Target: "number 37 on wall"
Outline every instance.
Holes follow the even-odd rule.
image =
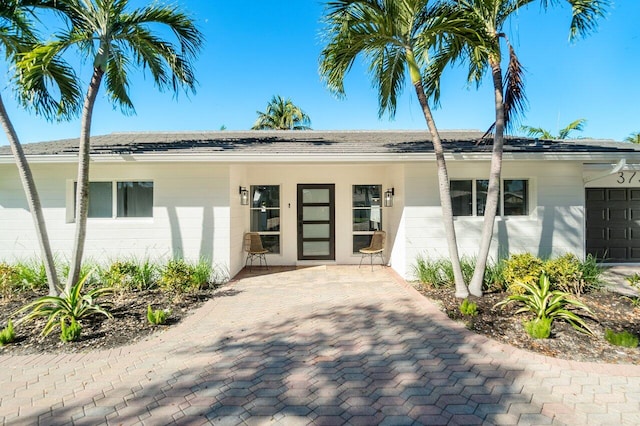
[[[639,175],[637,179],[636,176],[638,172],[627,173],[623,172],[618,172],[617,174],[618,176],[616,182],[619,184],[625,184],[625,183],[629,184],[634,182],[636,183],[640,183],[640,177]]]

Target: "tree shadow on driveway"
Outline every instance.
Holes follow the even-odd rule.
[[[471,336],[449,321],[381,304],[357,304],[317,309],[293,321],[274,318],[257,324],[251,329],[237,329],[195,347],[179,347],[163,357],[136,384],[106,388],[91,398],[84,397],[67,406],[52,409],[28,420],[47,423],[47,419],[74,419],[74,424],[132,424],[142,421],[146,424],[261,424],[266,423],[331,425],[336,424],[512,424],[519,423],[552,424],[554,415],[542,410],[545,403],[560,404],[546,391],[534,392],[524,388],[519,379],[526,367],[508,361],[508,354],[483,343],[484,339]]]

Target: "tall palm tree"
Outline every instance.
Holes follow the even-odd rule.
[[[520,126],[520,130],[525,132],[529,137],[536,137],[548,140],[563,140],[568,138],[571,132],[576,131],[583,131],[585,125],[587,120],[582,118],[583,119],[578,119],[570,123],[564,128],[560,129],[558,135],[554,135],[546,129],[539,127],[533,127],[524,125]]]
[[[454,31],[464,38],[466,31],[451,8],[431,6],[427,0],[335,0],[328,3],[325,34],[329,41],[321,54],[320,72],[328,87],[339,96],[345,96],[344,79],[357,57],[362,57],[368,64],[374,86],[378,89],[379,116],[395,114],[397,99],[404,86],[407,72],[413,85],[432,139],[437,165],[440,197],[449,253],[453,266],[457,297],[467,297],[468,291],[461,271],[454,224],[448,173],[442,144],[423,85],[423,73],[427,65],[429,51],[440,38],[449,31]]]
[[[640,144],[640,132],[635,132],[633,133],[632,133],[626,138],[625,139],[626,142],[637,143],[635,144]]]
[[[0,123],[8,139],[16,164],[34,224],[48,283],[49,295],[57,295],[59,288],[59,281],[40,200],[33,175],[16,131],[11,121],[3,101],[0,96]],[[73,71],[64,62],[53,60],[47,70],[41,70],[43,82],[48,80],[59,94],[59,100],[52,96],[48,85],[37,85],[26,88],[17,96],[24,106],[31,107],[38,113],[48,118],[66,118],[76,111],[80,97],[80,92],[75,82]],[[0,0],[0,49],[4,49],[6,60],[13,65],[22,54],[37,44],[37,37],[33,30],[31,21],[32,7],[39,6],[38,1]],[[19,72],[14,78],[20,79]]]
[[[49,59],[59,57],[73,47],[84,57],[93,61],[92,75],[86,93],[82,112],[75,211],[76,229],[69,276],[66,285],[66,292],[79,278],[85,240],[88,205],[90,142],[92,117],[95,101],[104,77],[106,91],[112,102],[127,113],[135,112],[129,93],[129,72],[134,66],[149,72],[155,84],[160,90],[169,89],[176,93],[181,89],[195,91],[196,81],[193,70],[193,62],[203,42],[203,37],[191,18],[176,6],[163,5],[153,2],[143,7],[129,11],[129,0],[48,0],[58,3],[72,24],[56,36],[56,41],[40,46],[25,56],[19,64],[27,73],[38,67],[44,67]],[[171,33],[175,42],[162,37]],[[38,73],[32,73],[34,81],[39,79]]]
[[[505,127],[514,125],[514,119],[524,108],[526,101],[524,94],[523,70],[514,49],[509,43],[504,29],[510,18],[516,15],[521,8],[530,4],[537,3],[544,9],[561,3],[555,0],[444,0],[464,16],[465,26],[478,34],[478,37],[459,38],[453,33],[438,52],[430,69],[428,81],[435,82],[447,66],[456,62],[466,62],[469,66],[468,80],[479,84],[486,71],[490,69],[494,90],[495,118],[493,143],[488,192],[481,239],[475,270],[468,290],[474,295],[481,296],[483,279],[490,246],[498,203]],[[565,0],[572,7],[572,18],[570,26],[570,38],[574,39],[587,34],[596,28],[598,18],[604,15],[611,0]],[[503,79],[503,40],[506,44],[508,60],[506,72]],[[437,99],[439,90],[438,84],[432,84],[428,89]]]
[[[264,112],[257,111],[258,117],[251,130],[310,130],[310,126],[311,122],[309,116],[300,108],[294,104],[289,98],[285,99],[278,95],[274,95]]]

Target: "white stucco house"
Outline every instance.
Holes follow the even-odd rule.
[[[85,257],[96,259],[127,257],[210,259],[233,276],[244,267],[243,234],[249,231],[260,231],[271,265],[352,264],[360,262],[359,248],[367,245],[374,229],[387,231],[386,260],[401,276],[410,277],[418,254],[441,258],[448,255],[441,216],[434,152],[427,131],[378,131],[224,132],[120,133],[92,137],[90,207]],[[627,143],[592,140],[556,141],[510,138],[505,145],[501,202],[492,247],[494,258],[512,252],[530,252],[543,257],[571,252],[583,259],[589,252],[608,262],[640,262],[640,147]],[[478,248],[491,151],[491,140],[480,142],[481,131],[446,131],[441,133],[446,148],[460,253],[474,256]],[[78,140],[64,140],[25,145],[39,190],[54,252],[70,256],[74,225],[74,189]],[[34,227],[9,146],[0,146],[0,261],[39,255]],[[385,197],[394,205],[385,206]]]

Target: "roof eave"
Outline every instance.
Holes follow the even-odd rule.
[[[198,162],[225,163],[332,163],[395,162],[410,162],[435,161],[435,153],[305,153],[301,154],[293,153],[285,153],[253,154],[239,153],[217,152],[215,153],[153,153],[131,154],[95,154],[91,156],[91,161],[95,163],[160,162],[183,162],[187,163]],[[640,151],[636,152],[562,152],[506,152],[502,155],[504,160],[517,161],[533,161],[540,160],[563,161],[582,161],[586,162],[603,161],[617,161],[622,157],[640,162]],[[54,164],[77,163],[79,157],[73,153],[62,155],[27,155],[28,161],[34,164]],[[488,152],[445,152],[445,158],[450,161],[490,161],[492,153]],[[16,163],[13,155],[0,155],[0,164],[7,164]]]

